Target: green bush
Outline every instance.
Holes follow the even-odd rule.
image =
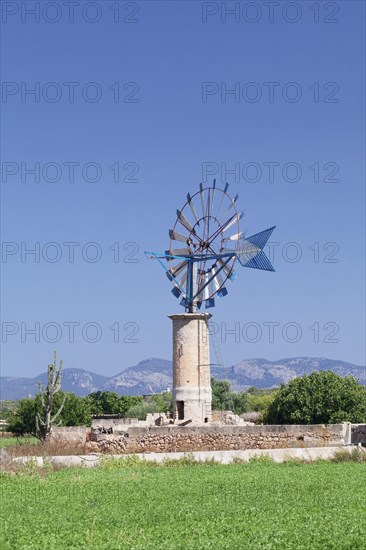
[[[321,371],[291,380],[288,384],[282,385],[269,406],[265,421],[271,424],[320,424],[339,423],[347,421],[355,423],[366,423],[366,388],[360,384],[351,376],[343,378],[330,371]]]
[[[136,418],[139,420],[146,420],[147,413],[163,412],[159,409],[160,407],[153,401],[149,402],[145,402],[139,403],[131,407],[126,413],[126,418]]]
[[[130,408],[138,404],[142,403],[143,399],[141,396],[133,396],[119,395],[115,392],[103,391],[99,391],[87,395],[84,399],[88,405],[91,413],[95,415],[101,414],[118,414],[125,416]]]
[[[34,399],[26,398],[19,400],[15,409],[7,414],[8,430],[17,435],[31,434],[36,435],[36,426],[35,419],[37,413],[41,413],[42,409],[40,395],[38,394]],[[63,426],[82,425],[91,425],[91,414],[89,405],[83,398],[79,398],[71,392],[67,392],[65,403],[61,414],[59,420]],[[52,410],[52,415],[56,412],[62,403],[65,393],[61,391],[55,395]]]
[[[92,415],[113,414],[119,414],[122,416],[130,415],[130,411],[132,407],[140,408],[140,415],[149,412],[158,412],[159,406],[155,402],[144,409],[144,402],[142,396],[119,396],[116,392],[100,391],[90,394],[85,397],[79,397],[70,392],[66,392],[66,399],[61,414],[58,419],[63,426],[91,425]],[[35,418],[37,412],[41,412],[41,399],[39,394],[33,399],[27,398],[19,400],[16,404],[16,408],[7,413],[7,417],[8,425],[7,429],[17,435],[32,434],[36,434]],[[55,395],[52,411],[53,415],[61,405],[65,393],[61,391]]]
[[[276,389],[260,389],[252,387],[247,390],[249,411],[253,411],[263,413],[261,414],[266,414],[268,409],[270,405],[273,401],[278,390]]]
[[[249,402],[247,392],[233,392],[230,382],[226,380],[216,380],[215,378],[211,378],[212,398],[212,410],[230,410],[234,413],[239,415],[249,410]]]

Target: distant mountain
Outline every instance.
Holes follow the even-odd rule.
[[[245,390],[249,387],[268,388],[275,387],[292,379],[316,371],[330,370],[342,377],[352,375],[362,383],[366,384],[366,368],[342,361],[323,358],[300,357],[270,361],[263,359],[247,359],[228,367],[212,366],[211,375],[218,379],[226,379],[230,381],[235,391]],[[63,370],[62,388],[66,391],[70,391],[81,397],[99,390],[106,390],[128,395],[140,395],[152,393],[158,393],[172,387],[172,361],[156,358],[152,358],[140,362],[135,366],[129,367],[113,377],[106,377],[83,369],[71,368]],[[43,373],[33,378],[22,378],[0,377],[1,388],[0,397],[3,400],[12,400],[35,395],[38,391],[38,380],[46,384],[47,374]]]
[[[84,396],[98,390],[106,384],[109,379],[109,377],[93,373],[84,369],[72,368],[67,368],[62,371],[62,390],[72,392],[79,396]],[[38,390],[38,382],[41,381],[45,386],[47,383],[47,373],[43,373],[33,378],[0,377],[0,399],[7,400],[19,399],[25,397],[34,397]]]
[[[140,362],[135,366],[126,369],[120,373],[108,380],[103,387],[104,390],[116,392],[120,394],[131,395],[142,395],[152,393],[159,393],[167,388],[172,386],[172,362],[168,360],[152,358]]]
[[[212,368],[212,374],[218,378],[225,378],[231,381],[234,390],[239,391],[251,386],[255,386],[259,388],[269,388],[278,386],[296,377],[305,375],[315,371],[322,371],[329,370],[343,377],[352,375],[363,384],[366,384],[366,368],[364,367],[341,361],[323,358],[303,357],[298,357],[294,358],[289,358],[276,361],[269,361],[265,359],[252,359],[244,360],[227,369],[222,369],[217,372]]]

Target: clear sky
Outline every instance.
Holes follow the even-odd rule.
[[[200,2],[196,1],[2,2],[2,241],[2,376],[34,376],[45,369],[55,348],[67,367],[82,367],[109,376],[148,357],[171,358],[171,326],[167,314],[183,312],[159,263],[145,258],[143,250],[165,251],[169,245],[168,230],[174,225],[176,209],[183,205],[187,193],[196,191],[200,182],[229,182],[232,195],[239,193],[239,207],[245,211],[244,228],[249,234],[277,225],[271,239],[275,273],[238,268],[239,277],[228,287],[229,293],[211,312],[223,361],[228,366],[245,358],[262,357],[272,360],[295,356],[324,356],[364,365],[365,303],[364,236],[365,232],[364,161],[365,4],[361,1],[315,2]]]

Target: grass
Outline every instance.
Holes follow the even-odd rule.
[[[46,456],[75,455],[88,454],[88,450],[85,444],[80,443],[80,444],[73,441],[51,440],[52,441],[42,442],[33,436],[20,438],[12,437],[0,438],[4,440],[4,447],[6,447],[7,453],[9,458],[24,456]]]
[[[99,469],[64,469],[57,471],[39,471],[31,467],[22,472],[2,473],[1,486],[2,495],[0,544],[2,549],[75,549],[172,550],[301,549],[363,549],[366,541],[365,500],[366,464],[349,461],[335,462],[320,461],[312,464],[256,462],[230,465],[208,464],[192,465],[189,457],[185,460],[160,466],[141,463],[133,458],[121,461],[104,459]]]
[[[0,448],[2,448],[14,446],[21,446],[29,444],[33,444],[37,443],[38,440],[34,437],[30,436],[21,437],[13,436],[1,437],[0,435]]]

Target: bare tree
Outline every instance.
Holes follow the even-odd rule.
[[[39,391],[41,399],[42,408],[42,412],[36,414],[36,434],[39,439],[46,441],[50,436],[52,427],[61,413],[65,403],[66,393],[64,397],[61,405],[55,414],[52,417],[52,410],[55,394],[61,390],[62,359],[60,365],[58,371],[57,369],[56,352],[54,352],[54,363],[48,366],[48,374],[47,372],[48,379],[46,389],[40,381],[39,384]],[[55,425],[58,425],[62,422],[59,422]]]

